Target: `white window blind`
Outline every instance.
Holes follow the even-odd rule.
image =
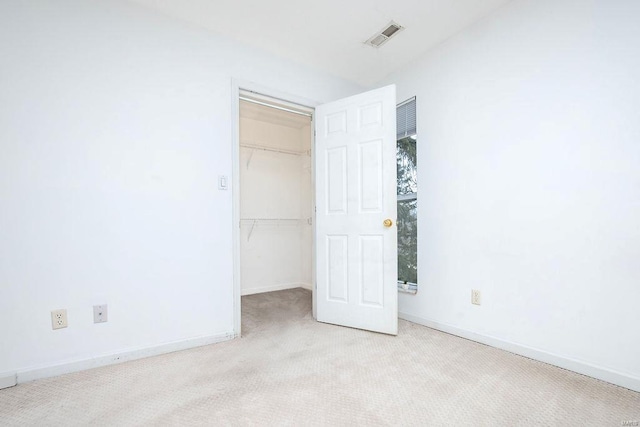
[[[414,97],[397,105],[397,139],[401,139],[416,134],[416,98]]]

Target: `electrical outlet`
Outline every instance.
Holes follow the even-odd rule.
[[[107,312],[108,307],[105,303],[104,305],[99,305],[93,306],[94,318],[94,323],[102,323],[107,322],[108,318],[107,316],[108,312],[108,310]]]
[[[52,329],[54,330],[68,327],[67,310],[65,309],[60,309],[58,310],[51,311]]]
[[[481,305],[481,292],[478,290],[473,289],[471,295],[471,303],[475,305]]]

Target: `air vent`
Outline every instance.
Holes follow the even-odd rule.
[[[403,27],[396,23],[392,21],[380,31],[375,34],[365,42],[365,44],[378,48],[388,41],[389,39],[403,29]]]

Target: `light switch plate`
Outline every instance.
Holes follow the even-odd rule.
[[[108,321],[108,306],[105,304],[101,305],[99,305],[93,306],[94,318],[94,323],[104,323]]]
[[[219,175],[218,178],[218,189],[221,190],[227,190],[228,188],[228,177],[225,175]]]

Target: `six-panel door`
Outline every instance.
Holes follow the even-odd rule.
[[[382,88],[316,107],[316,130],[315,149],[316,173],[316,227],[317,317],[318,321],[392,334],[397,334],[397,235],[395,226],[396,212],[396,144],[395,85]],[[393,221],[391,227],[385,226],[385,219]]]

